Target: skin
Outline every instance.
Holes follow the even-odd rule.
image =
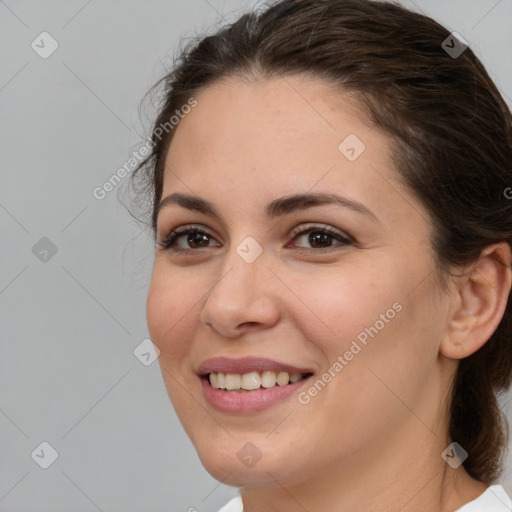
[[[225,79],[196,94],[198,104],[177,127],[166,162],[163,197],[176,192],[199,196],[213,203],[222,219],[171,203],[160,211],[157,224],[157,240],[164,240],[172,229],[193,223],[209,233],[204,247],[191,246],[182,235],[177,248],[190,248],[188,253],[157,247],[147,303],[147,318],[151,338],[161,351],[159,360],[169,397],[206,470],[226,484],[241,487],[245,512],[313,510],[318,511],[452,511],[481,495],[487,486],[471,478],[461,466],[452,470],[440,456],[451,441],[447,433],[446,397],[459,362],[484,344],[501,320],[510,286],[510,271],[499,263],[511,263],[508,245],[491,246],[471,268],[463,269],[443,287],[437,278],[435,256],[430,242],[431,226],[429,214],[400,180],[389,154],[389,139],[366,121],[353,97],[334,91],[327,83],[298,75],[280,79]],[[348,349],[357,335],[375,323],[397,302],[403,309],[305,406],[294,396],[262,412],[240,415],[220,413],[206,403],[196,371],[202,361],[220,355],[231,357],[260,356],[312,369],[318,379]],[[372,215],[334,204],[304,208],[273,219],[266,215],[264,206],[278,197],[307,192],[334,192],[368,207]],[[331,227],[354,241],[348,245],[328,236],[329,252],[319,252],[306,235],[292,235],[310,224]],[[349,134],[356,134],[367,148],[353,163],[337,147]],[[235,248],[250,235],[263,247],[263,253],[252,263],[245,262]],[[261,452],[261,460],[248,469],[236,454],[249,441]]]

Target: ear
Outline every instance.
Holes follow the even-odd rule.
[[[489,246],[483,250],[478,260],[468,268],[460,275],[455,278],[454,299],[454,306],[449,318],[448,332],[446,337],[441,340],[440,351],[444,356],[454,359],[459,359],[467,357],[475,352],[484,345],[496,330],[504,314],[506,308],[512,280],[511,259],[511,249],[507,243],[500,243]]]

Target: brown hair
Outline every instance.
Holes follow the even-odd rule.
[[[456,59],[441,46],[451,33],[432,19],[392,3],[367,0],[282,0],[258,13],[248,13],[213,35],[192,41],[179,56],[171,72],[163,78],[163,102],[153,128],[151,153],[134,173],[133,182],[138,194],[150,194],[151,225],[155,234],[157,206],[162,194],[164,163],[174,130],[162,135],[160,127],[195,94],[219,79],[234,76],[243,78],[268,77],[301,73],[320,78],[338,86],[340,92],[353,92],[362,100],[373,123],[390,137],[392,152],[398,171],[410,189],[428,210],[433,222],[433,245],[441,269],[474,262],[485,247],[496,242],[512,242],[512,203],[503,193],[512,182],[512,120],[510,111],[482,64],[469,47]],[[472,477],[491,484],[500,474],[508,435],[506,419],[500,411],[496,396],[509,387],[512,377],[512,316],[510,300],[498,330],[478,352],[460,361],[450,400],[450,436],[470,454],[463,466]]]

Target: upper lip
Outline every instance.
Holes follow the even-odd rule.
[[[309,373],[313,373],[311,369],[298,367],[288,364],[266,358],[258,357],[247,357],[235,359],[226,357],[216,357],[206,360],[201,363],[198,369],[198,375],[206,375],[212,372],[219,373],[217,372],[236,374],[243,374],[257,371],[258,372],[268,370],[278,372],[288,372],[289,374],[298,373],[304,374]]]

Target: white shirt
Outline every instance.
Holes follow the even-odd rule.
[[[502,486],[500,485],[493,485],[488,488],[481,496],[460,508],[456,512],[512,512],[512,502]],[[219,510],[219,512],[243,512],[243,505],[240,495],[229,502],[229,503]]]

